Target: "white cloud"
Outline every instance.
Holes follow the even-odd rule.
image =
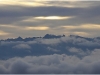
[[[75,53],[77,53],[83,50],[75,48],[70,48],[69,51]]]
[[[85,38],[76,38],[76,36],[70,37],[66,36],[66,37],[57,38],[56,40],[56,38],[52,39],[44,39],[42,38],[36,39],[32,41],[26,41],[28,42],[20,41],[1,41],[1,45],[3,46],[4,45],[16,45],[21,44],[18,46],[22,45],[26,46],[24,45],[29,45],[38,44],[36,43],[40,44],[53,45],[57,45],[61,43],[69,43],[67,44],[72,43],[74,45],[80,46],[93,47],[99,47],[100,46],[99,42],[100,44],[100,40],[98,39],[93,39],[93,41],[86,40]]]
[[[29,56],[22,58],[12,58],[7,60],[3,60],[1,61],[2,65],[1,67],[0,65],[0,73],[4,72],[5,73],[25,73],[23,74],[27,73],[42,74],[40,73],[44,74],[46,73],[49,74],[47,73],[52,74],[50,73],[55,74],[53,73],[57,74],[59,73],[63,74],[61,73],[66,74],[67,72],[67,74],[69,73],[74,74],[72,73],[76,74],[74,73],[89,74],[98,73],[98,74],[100,73],[99,68],[100,70],[100,59],[99,61],[100,55],[98,55],[98,53],[100,54],[100,50],[94,50],[90,55],[86,56],[85,56],[81,59],[75,56],[69,56],[64,54],[60,55],[56,54],[52,55],[38,56],[39,57],[35,56]]]
[[[69,52],[73,53],[77,53],[74,55],[79,55],[84,56],[89,55],[91,53],[90,50],[87,50],[85,51],[79,48],[71,47],[73,48],[67,48]]]
[[[11,48],[20,49],[31,49],[31,47],[27,44],[20,44],[16,45],[13,47]]]
[[[50,47],[49,47],[46,48],[50,51],[57,52],[61,51]]]
[[[34,40],[38,42],[37,43],[45,44],[50,45],[56,45],[60,43],[61,42],[60,39],[54,39],[56,38],[52,39],[38,39]]]
[[[25,27],[25,30],[48,30],[49,28],[50,27],[43,26],[39,26],[37,27]]]
[[[68,17],[56,16],[49,16],[45,17],[43,16],[39,16],[41,17],[36,17],[33,19],[37,19],[44,20],[42,19],[51,20],[58,20],[65,19],[69,19],[73,17]]]

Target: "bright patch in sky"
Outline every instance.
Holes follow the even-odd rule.
[[[3,5],[1,4],[12,5],[16,5],[29,6],[44,6],[44,4],[40,1],[34,1],[36,0],[32,1],[24,0],[25,1],[21,0],[13,0],[15,1],[9,0],[0,0],[0,4]]]
[[[0,27],[5,27],[8,28],[6,27],[13,28],[17,28],[19,26],[9,25],[0,25]]]
[[[0,31],[0,35],[7,35],[10,34],[3,31]]]
[[[65,28],[68,29],[79,29],[77,28],[82,29],[100,29],[100,25],[92,24],[83,24],[85,25],[74,26],[70,25],[72,26],[68,25],[70,26],[60,26]]]
[[[73,17],[68,17],[56,16],[48,16],[46,17],[42,16],[40,17],[35,17],[35,19],[43,19],[52,20],[56,20],[56,19],[58,20],[61,19],[59,20],[64,19],[68,19]]]
[[[48,30],[49,28],[50,27],[42,26],[44,27],[40,26],[42,27],[27,27],[24,29],[29,30]]]
[[[38,20],[62,20],[72,18],[74,17],[70,16],[69,17],[67,16],[64,17],[60,16],[45,16],[47,17],[43,16],[38,16],[40,17],[33,17],[23,20],[23,22],[36,22]]]

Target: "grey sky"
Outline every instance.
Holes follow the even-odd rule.
[[[63,34],[68,35],[72,34],[79,35],[83,36],[92,37],[100,36],[99,32],[100,30],[100,1],[52,1],[44,0],[46,1],[32,0],[17,0],[13,1],[9,0],[0,0],[0,39],[8,38],[13,37],[13,38],[16,37],[20,36],[24,38],[24,37],[41,36],[45,35],[46,33],[55,34]]]

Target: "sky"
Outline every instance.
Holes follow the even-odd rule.
[[[100,1],[81,1],[69,0],[71,1],[63,0],[43,0],[7,0],[0,0],[0,39],[13,38],[20,36],[24,38],[27,37],[39,36],[43,36],[48,33],[51,34],[60,35],[58,34],[73,35],[77,35],[89,37],[95,37],[100,36],[99,31],[100,33]]]

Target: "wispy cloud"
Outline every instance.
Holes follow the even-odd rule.
[[[36,27],[26,27],[23,29],[28,30],[48,30],[50,28],[46,26],[38,26]]]
[[[0,31],[0,36],[10,35],[9,34],[11,33],[3,32],[5,31]]]
[[[37,19],[44,20],[42,19],[51,20],[57,20],[55,19],[59,20],[72,18],[73,17],[68,17],[56,16],[49,16],[45,17],[41,16],[40,17],[36,17],[33,19]]]

